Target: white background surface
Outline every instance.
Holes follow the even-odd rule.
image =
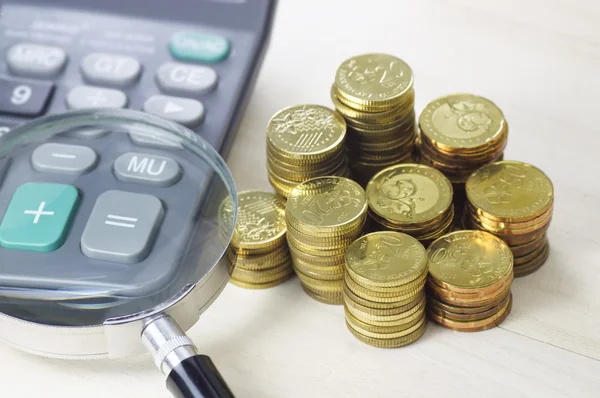
[[[556,194],[555,216],[550,231],[552,250],[550,260],[538,273],[515,281],[513,312],[500,328],[476,334],[461,334],[432,325],[424,337],[412,346],[395,350],[379,350],[359,343],[345,328],[342,308],[317,303],[304,294],[296,279],[267,291],[245,291],[231,285],[189,333],[203,351],[213,358],[238,397],[600,397],[600,171],[598,151],[600,147],[600,2],[596,0],[388,0],[281,0],[271,47],[229,161],[240,189],[270,189],[266,178],[264,129],[271,115],[282,107],[300,103],[329,104],[328,93],[338,64],[349,56],[365,52],[384,51],[401,57],[411,65],[415,74],[418,112],[433,98],[453,92],[472,92],[492,99],[502,108],[511,127],[507,158],[527,161],[545,170],[554,181]],[[0,346],[0,397],[168,397],[163,379],[147,356],[118,361],[66,362],[37,358]]]

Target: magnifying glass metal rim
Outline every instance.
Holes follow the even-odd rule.
[[[226,254],[226,244],[220,258],[208,273],[200,281],[188,285],[172,298],[156,307],[123,317],[110,319],[99,325],[69,327],[40,324],[16,318],[0,312],[0,341],[26,352],[46,357],[65,359],[87,359],[120,358],[143,353],[145,349],[141,338],[150,323],[158,319],[166,317],[177,324],[185,332],[196,323],[204,310],[213,303],[227,284],[230,276],[230,264]],[[135,131],[141,131],[145,128],[150,130],[171,132],[183,143],[185,148],[191,149],[208,162],[224,181],[234,204],[233,226],[237,218],[237,196],[233,178],[223,159],[204,139],[183,126],[142,112],[118,109],[71,111],[63,114],[44,117],[13,129],[0,142],[0,156],[2,152],[2,143],[9,142],[12,137],[26,138],[38,129],[59,124],[66,131],[73,127],[100,124],[104,126],[121,126],[126,123],[132,127],[141,127]],[[163,353],[152,352],[155,358]]]

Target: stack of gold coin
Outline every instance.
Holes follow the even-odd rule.
[[[510,314],[512,303],[511,287],[513,279],[513,258],[510,248],[500,239],[484,231],[457,231],[444,236],[432,243],[427,252],[429,261],[428,294],[428,312],[431,319],[445,327],[458,331],[471,332],[485,330],[499,325]]]
[[[519,161],[501,161],[483,167],[471,175],[466,184],[467,204],[464,217],[465,227],[487,231],[503,239],[511,248],[514,256],[514,276],[524,276],[537,270],[545,263],[549,255],[549,247],[546,233],[551,221],[553,212],[554,194],[552,182],[545,173],[533,166]]]
[[[508,126],[501,110],[492,102],[484,98],[469,94],[454,94],[434,100],[427,105],[419,117],[420,136],[419,141],[420,162],[434,167],[443,172],[453,184],[455,204],[458,214],[464,208],[465,198],[465,191],[464,184],[471,173],[484,165],[501,159],[507,143],[508,131]]]
[[[416,133],[414,106],[413,72],[404,61],[387,54],[363,54],[344,61],[337,71],[334,84],[331,89],[331,98],[337,111],[343,115],[348,125],[348,136],[346,141],[349,152],[350,165],[354,178],[364,186],[375,173],[391,165],[414,162]]]
[[[283,109],[274,115],[268,124],[267,133],[267,163],[270,182],[278,194],[287,198],[289,194],[296,185],[312,178],[325,175],[350,176],[344,143],[346,134],[346,123],[340,114],[328,108],[317,105],[299,105]]]
[[[327,176],[309,180],[295,187],[291,193],[286,205],[287,237],[293,260],[294,268],[307,294],[316,300],[330,304],[342,304],[342,297],[345,254],[347,247],[360,236],[367,217],[367,205],[365,192],[359,184],[345,177]]]
[[[404,164],[389,167],[376,174],[368,184],[366,190],[370,216],[373,221],[371,227],[376,230],[389,230],[403,232],[416,238],[426,246],[434,240],[447,233],[452,227],[454,212],[453,199],[453,189],[449,180],[439,171],[429,166],[417,164]]]
[[[233,266],[230,282],[240,287],[251,289],[262,289],[271,287],[281,284],[293,275],[293,270],[290,256],[286,241],[285,203],[274,193],[257,191],[247,191],[239,193],[238,217],[232,240],[227,253]],[[221,219],[233,218],[232,200],[228,197],[221,205],[219,212]]]
[[[361,341],[372,346],[386,348],[394,348],[410,344],[419,339],[424,333],[427,326],[426,311],[426,301],[424,289],[427,277],[427,261],[426,250],[420,242],[408,235],[391,231],[383,231],[365,235],[354,242],[348,249],[346,256],[346,273],[344,279],[344,298],[346,324],[351,333]]]

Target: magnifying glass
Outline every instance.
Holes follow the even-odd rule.
[[[198,321],[201,313],[215,300],[227,283],[231,270],[226,250],[232,237],[237,215],[237,200],[233,179],[223,159],[206,141],[182,126],[139,112],[123,110],[73,111],[39,119],[15,129],[0,138],[0,339],[24,351],[47,357],[71,359],[119,358],[150,351],[158,367],[167,377],[167,387],[175,397],[234,397],[210,359],[198,353],[193,342],[183,333]],[[228,210],[219,212],[221,205]]]

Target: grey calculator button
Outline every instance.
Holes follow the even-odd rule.
[[[181,149],[182,147],[181,141],[177,141],[173,138],[169,139],[161,137],[152,137],[145,134],[132,132],[129,135],[134,144],[141,146],[158,147],[178,149]]]
[[[39,78],[51,78],[59,74],[64,67],[67,61],[67,54],[62,48],[30,43],[22,43],[14,45],[10,48],[7,54],[7,64],[10,71],[14,74],[21,76],[25,76]]]
[[[3,125],[0,125],[0,137],[1,137],[7,133],[11,130],[11,127]]]
[[[141,65],[139,61],[132,57],[105,53],[94,53],[85,57],[82,63],[81,67],[84,78],[89,82],[94,84],[118,86],[120,87],[130,85],[137,80],[141,72]]]
[[[141,262],[148,257],[159,227],[164,215],[164,211],[161,201],[155,197],[150,195],[111,190],[101,194],[96,202],[82,236],[81,241],[82,252],[88,257],[99,260],[131,264]]]
[[[115,175],[119,180],[127,182],[133,182],[163,186],[168,186],[173,184],[178,181],[181,174],[181,170],[177,162],[169,158],[140,153],[127,153],[122,155],[115,161],[114,168]]]
[[[196,100],[184,98],[159,95],[154,95],[144,102],[144,111],[158,116],[184,125],[190,127],[194,127],[200,124],[204,116],[204,107],[202,103]]]
[[[69,91],[66,98],[67,108],[72,109],[109,108],[124,108],[127,104],[127,98],[126,94],[119,90],[89,86],[77,86]]]
[[[90,139],[99,138],[109,134],[111,132],[106,129],[95,127],[81,127],[83,128],[74,129],[63,134],[70,137]]]
[[[196,66],[177,63],[167,63],[160,67],[157,74],[157,81],[162,91],[170,94],[183,95],[199,95],[213,90],[217,86],[218,77],[215,70],[206,66]]]
[[[95,167],[98,159],[97,154],[90,148],[83,146],[69,145],[63,144],[49,143],[42,145],[35,149],[32,155],[32,162],[33,166],[37,171],[46,172],[72,174],[83,174],[89,171]]]

